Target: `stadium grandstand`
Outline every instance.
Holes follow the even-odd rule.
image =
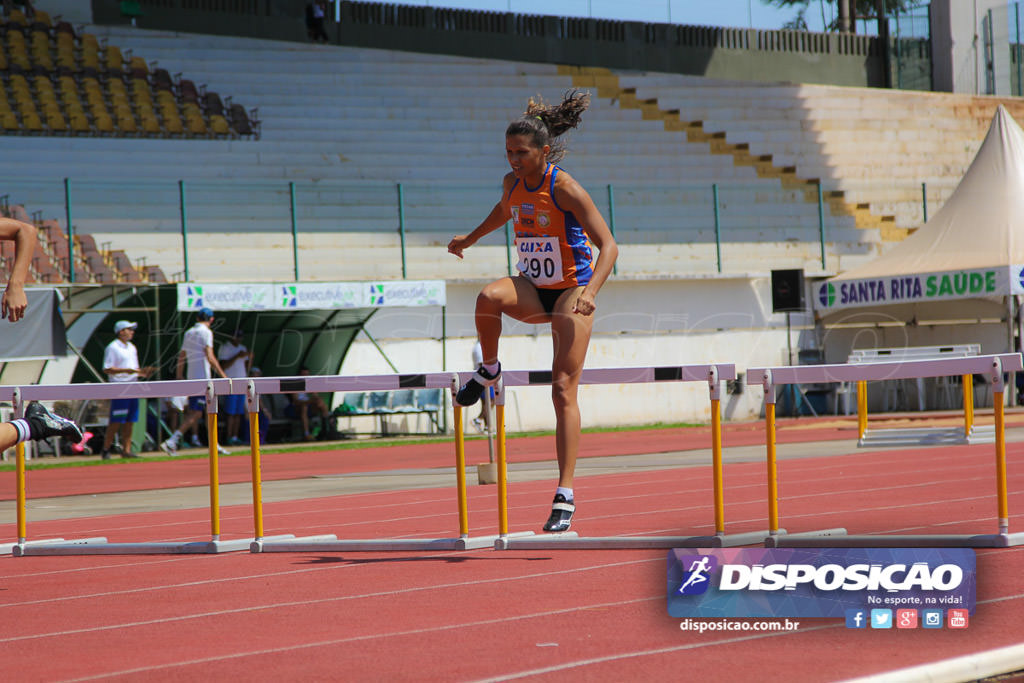
[[[91,307],[144,306],[165,341],[147,351],[166,369],[181,317],[169,318],[176,284],[444,281],[447,306],[416,324],[388,311],[366,312],[364,330],[389,343],[350,338],[320,370],[412,368],[422,358],[437,366],[462,367],[474,334],[469,314],[479,283],[514,269],[508,234],[494,233],[463,262],[447,257],[444,247],[453,233],[473,228],[495,202],[505,170],[500,133],[532,95],[553,99],[574,89],[592,92],[593,102],[581,129],[572,135],[566,165],[590,192],[613,230],[622,252],[595,333],[608,343],[593,350],[593,363],[613,365],[660,352],[694,361],[728,350],[752,364],[776,363],[792,352],[786,323],[796,323],[798,349],[821,349],[822,333],[810,313],[784,317],[772,311],[769,272],[788,268],[821,279],[868,262],[916,230],[942,206],[971,162],[1000,103],[1022,121],[1015,47],[1000,46],[989,89],[965,86],[942,72],[935,40],[686,26],[458,10],[367,2],[339,2],[326,45],[308,41],[300,3],[256,2],[231,12],[215,2],[74,3],[36,0],[32,16],[15,9],[0,24],[0,126],[7,165],[0,179],[2,211],[38,225],[42,241],[31,271],[36,282],[64,292],[70,327]],[[85,360],[94,349],[48,376],[88,379]],[[664,406],[665,413],[703,418],[702,400]],[[514,328],[509,342],[530,357],[536,338]],[[755,414],[759,406],[737,395],[729,409],[735,416]],[[441,340],[434,355],[413,350],[422,338]],[[598,419],[634,422],[645,415],[600,414]],[[269,368],[279,374],[298,367],[298,359]],[[86,346],[92,334],[68,334]],[[524,408],[520,424],[535,423]]]

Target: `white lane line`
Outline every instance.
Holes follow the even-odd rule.
[[[345,564],[337,566],[316,567],[244,576],[201,580],[172,584],[81,595],[67,595],[51,598],[1,604],[5,608],[34,605],[83,599],[102,598],[217,584],[247,580],[256,580],[322,571],[337,570],[364,566],[359,564]],[[320,598],[308,601],[309,605],[321,602],[367,598],[445,588],[459,587],[498,582],[535,579],[583,571],[596,571],[609,568],[653,562],[665,563],[665,556],[601,564],[578,568],[478,580],[383,591],[364,594],[340,596],[333,598]],[[422,556],[424,558],[439,558],[452,557],[448,553]],[[245,608],[240,611],[252,609],[266,609],[276,605],[271,604],[266,606],[255,608]],[[304,602],[280,603],[283,605],[308,604]],[[32,638],[37,636],[22,636],[14,639]],[[39,636],[61,635],[58,633]],[[0,639],[1,643],[11,639]],[[160,623],[156,621],[142,623]],[[189,617],[178,617],[171,620]]]

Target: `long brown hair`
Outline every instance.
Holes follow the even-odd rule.
[[[548,161],[555,163],[562,159],[566,152],[566,142],[557,138],[567,131],[578,126],[583,113],[590,105],[590,94],[573,90],[565,94],[561,103],[556,105],[546,105],[539,97],[535,100],[531,98],[523,115],[509,124],[506,130],[506,137],[517,135],[528,136],[537,147],[550,146]]]

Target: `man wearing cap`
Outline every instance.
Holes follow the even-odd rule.
[[[227,376],[231,378],[247,378],[252,354],[242,343],[243,333],[242,329],[235,329],[231,340],[221,345],[218,352],[218,358]],[[232,394],[224,397],[224,412],[227,416],[225,431],[225,439],[228,445],[239,445],[243,443],[238,435],[241,418],[246,412],[246,396],[241,394]]]
[[[116,337],[106,348],[104,354],[103,369],[111,382],[134,382],[152,375],[154,368],[150,367],[140,368],[137,350],[132,342],[138,323],[122,320],[115,322],[114,329]],[[110,451],[116,434],[120,431],[122,458],[134,458],[139,456],[131,452],[131,439],[134,423],[138,420],[139,402],[137,398],[111,399],[110,415],[103,442],[102,457],[105,461],[110,458]]]
[[[197,323],[184,334],[182,347],[178,354],[176,379],[180,380],[185,379],[187,370],[187,379],[210,379],[214,369],[219,377],[227,378],[213,351],[213,333],[210,326],[214,318],[214,312],[209,308],[203,307],[196,313]],[[189,411],[184,421],[169,439],[161,443],[161,448],[169,455],[176,455],[182,433],[201,419],[205,410],[205,396],[191,396],[189,400]],[[221,447],[219,452],[226,453]]]

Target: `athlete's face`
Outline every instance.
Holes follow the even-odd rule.
[[[532,178],[543,174],[546,164],[546,158],[551,146],[538,147],[528,135],[511,135],[506,138],[506,146],[507,158],[512,170],[518,178]]]

